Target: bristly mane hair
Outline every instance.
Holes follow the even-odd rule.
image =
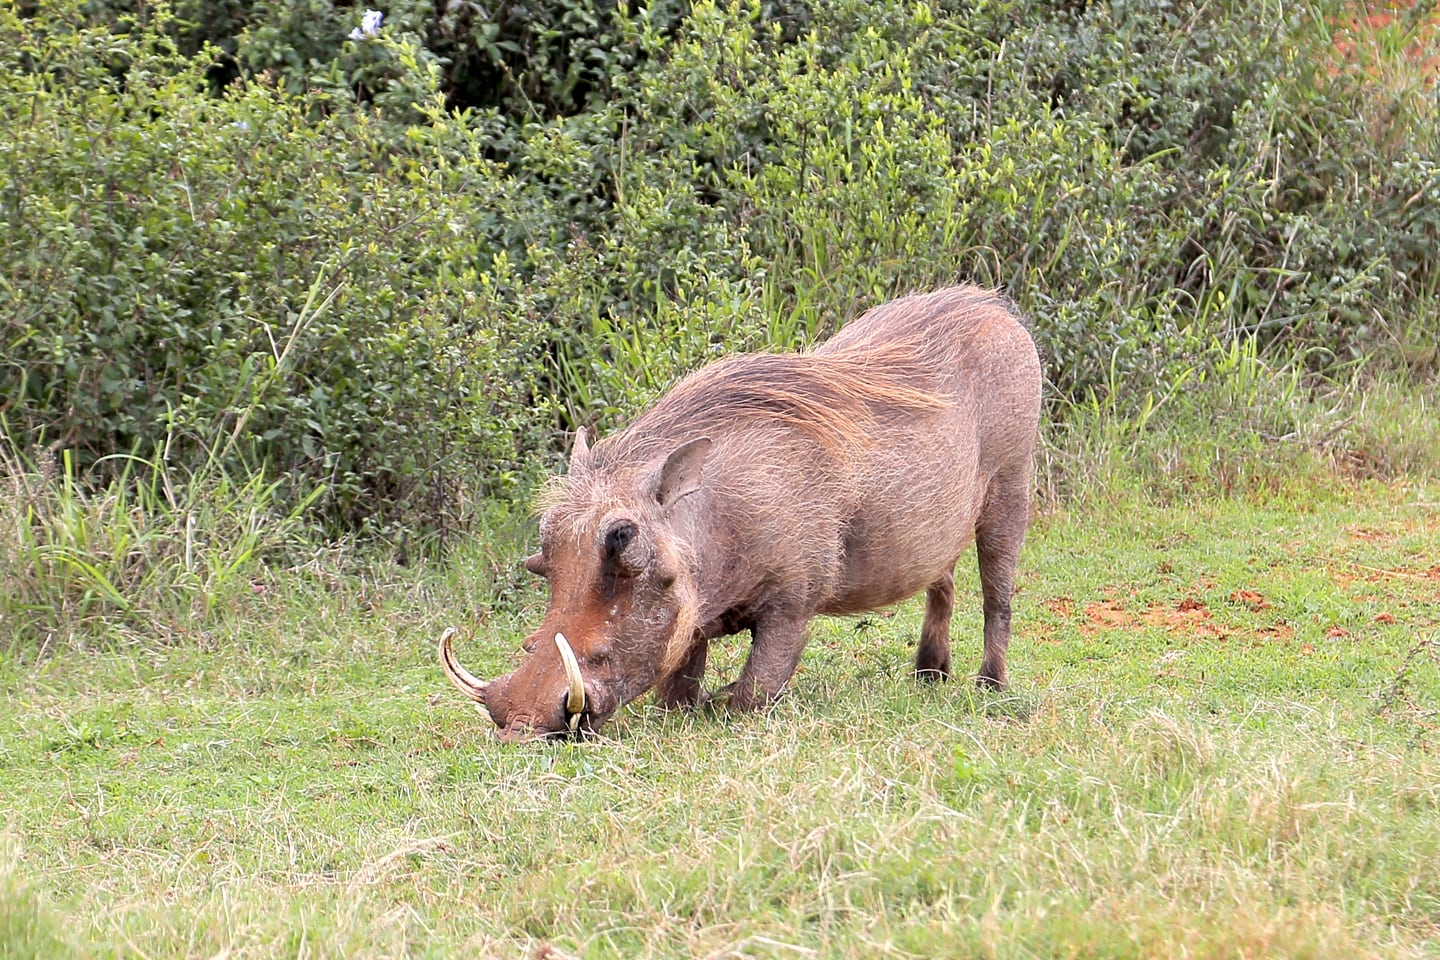
[[[1019,316],[1012,303],[990,291],[970,287],[907,297],[877,306],[869,314],[882,314],[885,322],[844,327],[834,338],[803,354],[737,354],[692,372],[624,429],[594,446],[595,465],[603,474],[627,464],[644,463],[689,438],[726,432],[738,421],[766,421],[803,432],[834,453],[866,443],[878,419],[899,409],[918,411],[942,409],[951,401],[933,388],[957,365],[957,354],[967,347],[969,330],[994,308]],[[540,510],[557,503],[572,486],[565,477],[541,494]]]
[[[724,359],[687,377],[625,430],[596,447],[601,461],[625,461],[642,452],[652,439],[677,440],[747,420],[768,420],[806,432],[828,448],[837,449],[859,442],[867,432],[861,428],[875,421],[879,408],[940,409],[946,401],[939,394],[912,386],[889,358],[841,355],[747,354]]]

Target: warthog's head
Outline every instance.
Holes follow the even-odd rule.
[[[710,440],[702,438],[675,445],[651,463],[601,470],[588,448],[583,429],[572,452],[569,475],[540,521],[542,551],[526,560],[527,569],[549,580],[550,605],[540,627],[523,641],[526,658],[514,672],[485,683],[462,668],[449,646],[455,631],[446,630],[440,641],[440,659],[445,672],[461,691],[484,706],[505,740],[597,731],[614,712],[677,668],[694,637],[698,604],[690,561],[677,530],[677,503],[697,490]]]

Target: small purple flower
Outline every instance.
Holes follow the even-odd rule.
[[[348,36],[353,40],[372,39],[378,37],[381,26],[385,15],[380,11],[367,9],[362,17],[361,25],[353,29]]]

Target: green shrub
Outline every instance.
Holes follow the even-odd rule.
[[[0,204],[1,324],[0,408],[23,448],[72,449],[77,475],[106,490],[118,452],[195,471],[217,456],[228,474],[276,477],[278,510],[306,501],[327,532],[380,531],[401,540],[462,528],[475,498],[517,495],[554,454],[561,427],[615,428],[686,370],[730,349],[785,348],[819,339],[877,300],[964,279],[1002,286],[1035,321],[1059,412],[1089,404],[1141,423],[1183,384],[1223,375],[1236,344],[1326,375],[1379,350],[1421,369],[1436,321],[1414,309],[1436,295],[1440,134],[1423,83],[1375,82],[1373,69],[1336,71],[1328,5],[950,0],[934,3],[703,1],[646,6],[568,0],[477,6],[393,3],[377,36],[350,39],[362,10],[318,0],[166,5],[54,0],[0,11]]]
[[[519,203],[466,125],[442,119],[407,133],[363,110],[335,110],[323,93],[298,98],[259,82],[238,83],[218,99],[205,94],[206,57],[182,58],[160,31],[115,34],[103,28],[49,29],[8,11],[0,15],[0,56],[7,79],[0,88],[0,147],[8,161],[0,175],[0,253],[4,258],[0,327],[6,347],[0,370],[0,409],[24,445],[74,450],[76,470],[103,488],[115,477],[115,452],[194,469],[212,457],[283,479],[276,505],[293,505],[321,485],[317,516],[335,530],[404,528],[422,532],[452,527],[467,497],[510,494],[528,470],[550,407],[536,398],[535,381],[548,339],[538,325],[495,299],[505,270],[495,224]],[[433,76],[418,62],[411,69],[431,89],[433,107]]]
[[[363,4],[325,0],[263,0],[253,3],[224,0],[176,0],[164,5],[131,0],[91,0],[67,12],[91,25],[120,25],[162,30],[187,57],[212,49],[219,56],[209,65],[208,78],[217,89],[239,77],[267,76],[297,96],[322,86],[341,99],[382,104],[388,97],[396,118],[404,117],[409,105],[390,95],[407,80],[403,69],[396,69],[393,47],[406,47],[435,68],[438,85],[451,108],[490,111],[507,121],[576,115],[608,99],[612,76],[635,67],[643,52],[629,44],[621,24],[635,20],[672,30],[686,5],[678,0],[660,0],[643,6],[590,0],[505,0],[492,4],[396,0]],[[384,20],[372,34],[360,30],[367,6],[377,7]]]
[[[1005,287],[1034,318],[1059,395],[1073,399],[1118,386],[1138,391],[1198,362],[1197,345],[1249,336],[1326,348],[1333,360],[1346,360],[1368,344],[1366,316],[1383,306],[1391,276],[1413,290],[1434,287],[1433,268],[1419,252],[1432,240],[1433,216],[1398,209],[1437,187],[1434,166],[1420,159],[1385,164],[1362,124],[1327,100],[1333,89],[1300,66],[1325,38],[1283,9],[1175,4],[1096,4],[1057,11],[1040,2],[963,5],[954,10],[836,1],[812,5],[809,33],[789,39],[752,4],[697,3],[679,36],[664,41],[638,77],[617,81],[628,114],[648,120],[648,132],[628,131],[638,159],[621,174],[649,186],[665,209],[681,207],[691,222],[730,222],[776,291],[764,299],[825,303],[819,333],[869,303],[914,289],[967,278]],[[1433,121],[1406,130],[1420,148],[1437,144]],[[1386,175],[1356,181],[1355,172],[1383,170]]]

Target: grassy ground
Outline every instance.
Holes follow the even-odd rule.
[[[540,599],[522,589],[518,616],[489,610],[488,559],[478,554],[446,579],[302,581],[261,585],[224,628],[164,646],[142,639],[105,651],[0,659],[0,948],[5,957],[891,956],[1440,957],[1440,485],[1348,483],[1169,505],[1113,499],[1038,519],[1024,557],[1009,695],[977,695],[966,683],[921,688],[907,677],[921,606],[913,600],[890,616],[817,623],[792,695],[765,716],[663,714],[642,702],[621,715],[600,743],[502,746],[439,674],[431,643],[445,621],[466,625],[465,660],[486,672],[504,669]],[[968,568],[955,628],[960,662],[978,663],[979,604]],[[711,686],[734,677],[745,644],[731,641],[716,658]]]

